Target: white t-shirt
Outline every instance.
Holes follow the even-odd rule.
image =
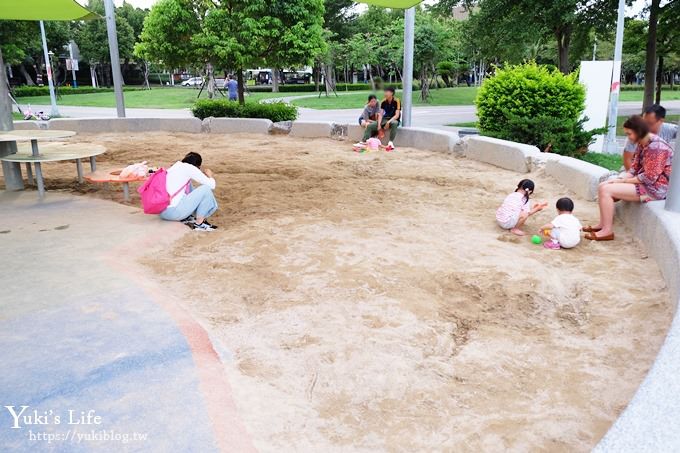
[[[187,182],[192,180],[202,185],[207,185],[214,190],[216,185],[214,178],[209,178],[198,168],[190,164],[178,161],[167,170],[166,189],[171,196],[180,190],[171,200],[169,207],[176,207],[186,195],[186,191],[181,189]]]
[[[551,223],[557,231],[557,238],[562,248],[572,248],[579,244],[581,237],[580,233],[582,226],[579,220],[573,214],[559,214]]]

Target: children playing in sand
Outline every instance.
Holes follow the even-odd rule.
[[[575,247],[579,244],[581,237],[581,232],[582,226],[579,220],[573,215],[574,205],[573,201],[569,198],[564,197],[557,200],[556,207],[558,215],[553,221],[541,227],[540,231],[543,232],[549,230],[550,239],[544,243],[544,247],[549,249],[556,250],[563,248],[567,249]]]
[[[364,143],[354,145],[353,150],[359,152],[364,152],[377,151],[383,149],[388,152],[391,150],[384,146],[379,138],[379,130],[373,130],[370,134],[370,138]]]
[[[536,203],[533,207],[529,197],[534,191],[535,186],[534,182],[528,179],[524,179],[519,182],[515,191],[507,196],[496,212],[496,219],[500,227],[507,230],[519,236],[523,236],[526,234],[521,229],[528,217],[546,208],[548,202],[542,202]]]

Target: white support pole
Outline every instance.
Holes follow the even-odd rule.
[[[77,81],[75,68],[73,54],[73,43],[71,40],[68,45],[69,51],[69,55],[71,62],[72,82],[72,86],[73,88],[77,88]]]
[[[104,0],[108,39],[111,63],[115,97],[116,99],[117,115],[120,119],[125,117],[125,110],[122,86],[122,75],[120,65],[120,60],[118,46],[115,18],[115,8],[112,0]]]
[[[6,70],[2,55],[2,51],[0,49],[0,131],[9,131],[13,130],[12,104],[11,103]],[[5,190],[9,191],[20,190],[24,189],[20,165],[19,163],[1,161],[1,166],[5,184]],[[17,152],[17,147],[15,142],[2,142],[0,145],[0,158]]]
[[[404,21],[404,51],[403,74],[403,79],[402,122],[402,126],[406,127],[410,127],[412,123],[413,65],[414,41],[415,15],[415,8],[413,7],[405,10]]]
[[[57,106],[55,93],[54,88],[52,70],[50,58],[47,45],[46,38],[45,30],[43,21],[40,21],[40,26],[42,42],[43,49],[46,67],[51,104],[50,116],[55,117],[59,116],[59,112]]]
[[[669,188],[666,199],[665,204],[665,210],[680,213],[680,165],[674,165],[675,169],[671,175]],[[675,150],[674,155],[678,157],[678,152],[680,148],[678,141],[676,141],[675,146]]]
[[[625,0],[619,0],[614,57],[614,67],[613,71],[610,95],[610,100],[608,122],[608,131],[604,148],[606,153],[613,154],[618,153],[616,137],[616,132],[621,75],[621,66],[625,15]]]

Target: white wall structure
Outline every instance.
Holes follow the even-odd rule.
[[[584,127],[588,130],[605,127],[607,126],[607,118],[609,105],[610,91],[614,66],[614,61],[582,61],[579,76],[579,81],[586,86],[586,107],[583,116],[589,118]],[[589,147],[589,151],[598,152],[603,152],[605,135],[598,135],[594,144]]]

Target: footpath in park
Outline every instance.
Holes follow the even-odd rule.
[[[40,203],[34,191],[0,194],[4,214],[0,220],[0,245],[4,264],[0,278],[4,298],[0,298],[0,335],[3,347],[0,356],[4,371],[0,375],[0,426],[15,428],[0,430],[0,451],[135,451],[153,449],[157,451],[253,451],[248,435],[237,414],[221,358],[229,353],[215,350],[205,330],[165,291],[144,278],[144,270],[136,264],[136,256],[159,246],[159,238],[170,242],[186,232],[185,226],[144,215],[138,209],[103,200],[53,193]]]
[[[413,106],[413,127],[449,128],[445,125],[477,121],[476,108],[472,105],[464,106]],[[341,123],[356,123],[361,113],[361,109],[342,109],[322,110],[299,108],[300,114],[299,121],[329,121]],[[59,106],[60,114],[65,117],[81,118],[99,118],[116,117],[116,108],[96,107]],[[125,110],[128,118],[180,118],[192,116],[189,109],[149,109],[129,108]],[[642,102],[620,102],[619,115],[624,116],[640,113]],[[668,101],[663,103],[670,114],[680,113],[680,101]],[[290,100],[316,96],[305,95],[303,96],[289,96],[280,98],[268,99],[268,103],[275,100],[291,101]],[[34,111],[50,111],[50,106],[36,105],[30,107]]]

